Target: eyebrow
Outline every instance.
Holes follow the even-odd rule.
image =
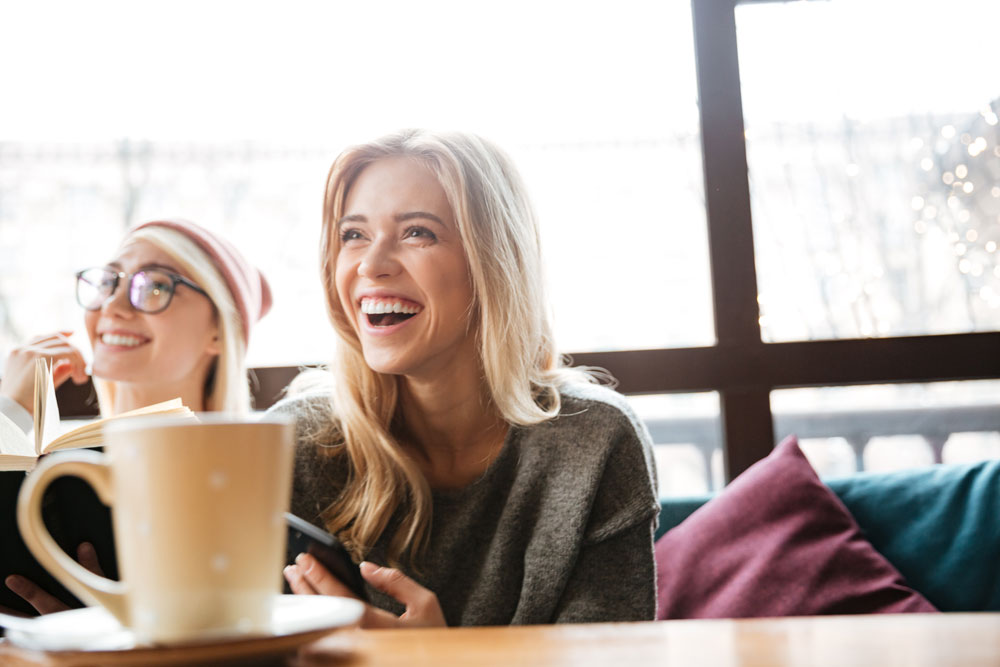
[[[394,220],[396,223],[400,223],[415,219],[424,219],[432,221],[442,226],[446,226],[442,219],[438,216],[432,213],[424,211],[412,211],[395,215]],[[360,222],[364,223],[368,222],[367,217],[361,214],[352,214],[342,217],[337,223],[338,228],[345,223],[356,222]]]

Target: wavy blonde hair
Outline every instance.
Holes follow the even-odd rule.
[[[130,233],[121,244],[122,249],[137,241],[149,242],[169,255],[185,275],[205,291],[213,305],[219,332],[219,353],[210,367],[204,386],[204,410],[209,411],[223,411],[238,414],[249,413],[251,404],[245,359],[246,353],[241,316],[225,280],[213,261],[199,246],[184,234],[166,227],[153,226],[143,228]],[[116,413],[116,382],[96,379],[94,382],[103,416]]]
[[[560,411],[559,387],[569,381],[590,381],[590,375],[582,369],[566,369],[556,352],[544,292],[538,225],[521,178],[505,153],[488,141],[471,134],[405,130],[343,151],[331,167],[326,184],[321,247],[321,269],[329,315],[338,336],[330,389],[334,420],[326,431],[312,434],[315,444],[335,445],[323,450],[331,456],[347,456],[349,463],[345,487],[323,514],[328,530],[339,535],[357,559],[364,557],[387,527],[392,516],[401,506],[405,511],[389,545],[389,563],[419,560],[428,543],[431,519],[431,491],[420,470],[403,452],[393,434],[399,392],[397,376],[375,372],[366,364],[359,340],[339,300],[335,280],[339,241],[337,227],[350,189],[365,168],[379,159],[405,157],[419,161],[435,174],[452,208],[467,258],[474,296],[470,330],[475,332],[487,393],[500,416],[510,424],[531,425],[554,417]]]

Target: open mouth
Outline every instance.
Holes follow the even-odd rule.
[[[413,317],[413,314],[399,314],[393,313],[391,314],[371,314],[367,315],[369,323],[373,326],[378,327],[388,327],[402,322]]]
[[[366,298],[361,300],[361,311],[367,318],[370,325],[374,327],[390,327],[401,323],[413,317],[424,308],[416,303],[395,299],[376,299]]]
[[[103,344],[111,346],[130,348],[139,346],[147,342],[147,339],[131,335],[125,334],[104,333],[100,335],[100,339]]]

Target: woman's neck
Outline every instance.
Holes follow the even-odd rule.
[[[479,477],[501,450],[508,426],[491,401],[480,370],[473,371],[450,374],[445,381],[422,382],[413,378],[403,378],[401,382],[399,408],[402,425],[400,435],[404,447],[418,463],[433,488],[451,488],[464,486]]]

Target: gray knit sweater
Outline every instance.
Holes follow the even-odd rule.
[[[434,490],[432,524],[428,555],[419,573],[405,572],[437,595],[449,625],[489,625],[603,621],[653,620],[656,606],[653,537],[658,510],[649,434],[619,394],[599,386],[579,386],[562,390],[562,409],[556,418],[531,427],[511,427],[501,452],[479,480],[459,490]],[[299,436],[291,512],[322,526],[321,513],[334,499],[344,478],[344,458],[320,455],[316,445],[302,443],[302,435],[321,426],[321,420],[332,419],[327,397],[314,394],[283,400],[271,412],[296,417]],[[400,615],[403,609],[398,602],[368,587],[371,603]],[[394,521],[366,559],[383,565]]]

